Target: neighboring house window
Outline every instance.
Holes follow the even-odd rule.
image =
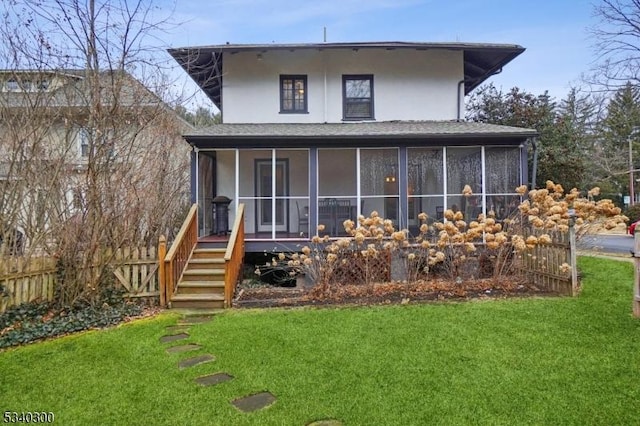
[[[83,128],[79,130],[80,142],[80,146],[79,148],[81,157],[84,158],[88,157],[89,153],[89,132],[87,129]]]
[[[105,131],[93,130],[83,127],[78,130],[78,147],[81,158],[88,158],[91,150],[92,154],[102,161],[105,160],[113,161],[116,157],[114,133],[112,129],[108,129]]]
[[[37,90],[40,91],[47,91],[49,87],[49,81],[47,80],[39,80],[37,84]]]
[[[307,75],[280,75],[280,113],[307,113]]]
[[[374,119],[373,88],[373,75],[343,75],[343,120],[353,120]]]
[[[7,80],[5,84],[5,87],[7,91],[16,91],[19,89],[19,85],[17,81],[18,80],[12,79],[8,80]]]

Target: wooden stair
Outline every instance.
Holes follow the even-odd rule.
[[[203,248],[198,244],[192,254],[178,284],[176,292],[171,298],[171,307],[189,309],[213,309],[224,308],[225,272],[225,262],[224,258],[226,249],[222,248]]]

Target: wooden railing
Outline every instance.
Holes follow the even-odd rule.
[[[187,265],[189,259],[197,243],[198,236],[197,227],[197,204],[193,204],[177,236],[168,252],[164,257],[163,255],[166,250],[166,241],[163,236],[160,239],[159,251],[160,287],[160,299],[161,306],[166,306],[177,289],[177,285]]]
[[[242,269],[244,254],[244,241],[245,237],[244,228],[244,204],[239,204],[231,234],[225,254],[225,307],[229,308],[232,307],[232,300],[238,280],[240,276]]]

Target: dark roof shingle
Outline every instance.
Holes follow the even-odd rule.
[[[295,123],[233,124],[219,124],[197,130],[184,136],[188,139],[205,137],[214,138],[320,138],[335,137],[339,138],[414,137],[460,137],[477,135],[488,136],[499,136],[532,137],[537,135],[537,130],[475,122],[453,121],[391,121],[389,122],[328,123],[309,124]]]

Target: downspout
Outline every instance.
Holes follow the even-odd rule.
[[[536,139],[535,137],[531,139],[534,151],[533,154],[532,175],[530,185],[530,189],[536,188],[537,170],[538,154],[538,150],[537,137]]]
[[[464,83],[466,83],[466,79],[463,79],[458,82],[457,89],[457,116],[456,121],[459,122],[461,121],[461,113],[462,101],[461,103],[462,88],[464,87]]]
[[[324,118],[324,123],[327,123],[328,115],[327,92],[327,73],[326,54],[324,50],[322,51],[323,61],[323,74],[324,72],[323,81],[323,96],[324,108],[323,112]],[[325,34],[325,42],[326,40],[326,32]]]

